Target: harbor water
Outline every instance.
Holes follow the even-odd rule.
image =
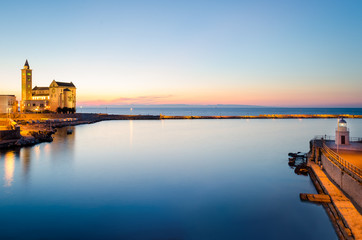
[[[334,135],[337,119],[278,119],[233,120],[189,120],[109,121],[73,127],[73,133],[68,135],[65,128],[57,130],[52,143],[44,143],[31,147],[0,152],[0,239],[181,239],[189,240],[210,239],[338,239],[323,206],[299,201],[299,193],[317,193],[308,176],[298,176],[288,165],[288,152],[308,152],[309,140],[316,135]],[[351,136],[362,137],[362,119],[348,119]]]

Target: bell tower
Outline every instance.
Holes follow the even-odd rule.
[[[32,98],[32,70],[31,70],[27,60],[26,61],[22,70],[21,68],[21,72],[22,76],[21,75],[22,83],[22,97],[21,102],[22,100],[21,109],[25,108],[24,103],[25,105],[24,101],[33,99]]]

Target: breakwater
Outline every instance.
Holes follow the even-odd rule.
[[[19,114],[11,114],[10,117],[17,120],[32,120],[53,119],[57,119],[76,118],[80,121],[90,122],[106,120],[148,120],[171,119],[318,119],[341,118],[339,117],[348,118],[355,118],[362,119],[362,115],[342,114],[263,114],[255,116],[253,115],[231,116],[196,116],[192,115],[186,116],[170,116],[159,114],[161,115],[128,115],[106,114],[83,113],[67,114],[54,114],[56,113],[44,114],[41,113],[37,114]],[[5,114],[0,114],[0,118],[5,118],[8,116]]]
[[[308,164],[310,168],[310,175],[313,182],[316,186],[318,193],[322,193],[330,196],[331,202],[328,206],[325,206],[328,214],[333,224],[340,239],[362,239],[362,216],[359,211],[361,211],[362,207],[361,195],[362,193],[362,185],[361,172],[359,168],[343,160],[336,153],[327,146],[329,141],[322,138],[320,139],[313,139],[310,143],[309,161]]]
[[[28,113],[24,114],[20,113],[14,114],[0,114],[0,118],[5,118],[9,117],[15,121],[21,128],[21,135],[16,137],[9,137],[7,133],[3,133],[2,139],[0,139],[0,148],[7,148],[15,146],[24,146],[33,145],[42,142],[52,140],[51,136],[55,131],[56,128],[86,124],[97,123],[95,122],[114,120],[170,120],[193,119],[323,119],[344,117],[345,118],[356,118],[361,119],[362,115],[338,114],[263,114],[256,116],[168,116],[160,114],[161,115],[125,115],[103,114],[82,113],[66,114],[61,114],[51,113],[47,114],[39,113]]]

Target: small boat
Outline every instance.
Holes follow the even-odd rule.
[[[294,158],[305,158],[306,156],[306,154],[304,153],[299,152],[295,153],[288,153],[288,156]]]

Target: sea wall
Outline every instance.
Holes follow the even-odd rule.
[[[0,140],[4,140],[17,139],[21,138],[20,132],[20,128],[19,128],[15,130],[4,130],[0,131]]]
[[[325,154],[321,154],[321,163],[325,171],[329,178],[331,178],[338,186],[339,187],[361,208],[362,208],[362,184],[350,175],[344,171],[338,166],[328,159],[328,158]]]

